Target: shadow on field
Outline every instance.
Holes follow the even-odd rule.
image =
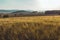
[[[0,40],[60,40],[60,26],[57,26],[57,27],[51,24],[52,25],[45,25],[41,23],[24,23],[20,22],[22,23],[15,23],[11,25],[9,24],[8,26],[4,25],[0,25]]]

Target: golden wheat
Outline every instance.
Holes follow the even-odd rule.
[[[60,40],[60,16],[33,16],[31,17],[19,17],[5,18],[0,18],[0,40]]]

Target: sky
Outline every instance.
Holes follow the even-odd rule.
[[[60,10],[60,0],[0,0],[0,9],[13,9],[26,10]]]

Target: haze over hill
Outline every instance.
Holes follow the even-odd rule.
[[[21,12],[25,11],[28,12],[32,12],[34,10],[0,10],[0,13],[10,13],[18,11]]]

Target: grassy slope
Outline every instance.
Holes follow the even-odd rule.
[[[0,18],[0,40],[60,40],[60,16],[36,16],[32,17],[21,17],[7,18],[2,19],[4,18]]]

